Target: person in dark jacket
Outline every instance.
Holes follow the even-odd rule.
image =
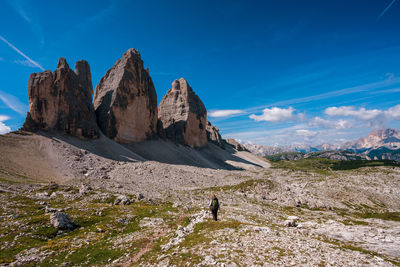
[[[212,213],[213,217],[214,220],[217,221],[217,215],[219,207],[219,203],[218,199],[214,193],[212,196],[212,198],[210,204],[210,209]]]

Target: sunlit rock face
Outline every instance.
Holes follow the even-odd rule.
[[[31,73],[28,84],[29,108],[28,114],[22,129],[33,131],[39,130],[50,131],[59,131],[81,138],[99,138],[99,133],[92,101],[92,91],[91,74],[89,64],[84,60],[76,62],[75,71],[72,71],[64,58],[60,58],[58,63],[57,68],[54,72],[46,71],[39,73]]]
[[[187,145],[191,147],[198,148],[206,146],[208,144],[206,131],[207,123],[207,112],[205,107],[201,100],[194,92],[185,79],[183,78],[174,81],[171,88],[162,99],[158,109],[160,129],[163,131],[164,136],[177,143]]]
[[[151,78],[149,74],[149,70],[144,68],[144,64],[138,51],[134,49],[129,49],[102,78],[96,88],[93,102],[97,117],[98,124],[103,133],[110,138],[121,143],[127,143],[143,141],[153,138],[157,133],[157,95]]]
[[[208,121],[206,131],[208,141],[213,143],[217,145],[222,148],[224,148],[224,143],[222,138],[219,132],[219,128],[213,125]]]

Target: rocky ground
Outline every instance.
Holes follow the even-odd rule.
[[[35,184],[20,177],[13,179],[13,173],[2,170],[0,190],[0,264],[6,266],[91,266],[244,266],[248,265],[283,266],[396,266],[400,264],[400,167],[367,167],[344,171],[297,170],[274,164],[272,168],[241,171],[216,170],[151,162],[125,162],[111,161],[102,172],[102,177],[87,175],[63,185],[51,184]],[[214,223],[207,208],[209,198],[214,192],[221,201],[220,221]]]

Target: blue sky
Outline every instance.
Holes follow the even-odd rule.
[[[28,106],[27,85],[30,73],[55,68],[59,57],[64,56],[72,67],[77,60],[86,59],[91,67],[94,86],[125,50],[132,47],[139,50],[155,84],[159,102],[175,78],[185,77],[206,105],[210,121],[219,127],[223,136],[269,145],[337,143],[367,135],[372,129],[389,127],[400,128],[400,43],[400,0],[349,0],[222,1],[54,1],[0,0],[0,132],[18,129],[23,124]]]

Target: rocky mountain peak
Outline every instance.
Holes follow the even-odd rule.
[[[59,69],[64,68],[69,69],[69,66],[65,58],[64,57],[60,57],[58,62],[57,65],[57,69]]]
[[[190,92],[192,93],[193,91],[191,87],[189,85],[186,79],[185,78],[181,78],[176,80],[172,83],[172,88],[170,88],[174,91],[175,90],[182,91],[182,93],[187,94]]]
[[[133,48],[131,48],[127,50],[123,55],[123,57],[138,57],[140,60],[141,56],[139,51]]]
[[[167,137],[175,142],[193,147],[202,147],[207,145],[207,136],[206,132],[207,122],[207,112],[203,103],[193,90],[185,79],[183,78],[172,82],[172,87],[162,99],[158,109],[160,125],[162,129]]]
[[[387,138],[392,137],[397,134],[399,134],[399,132],[394,129],[390,128],[386,129],[379,129],[371,131],[368,137],[376,137],[382,139],[383,139]]]
[[[75,63],[75,73],[78,77],[80,83],[84,88],[88,89],[90,96],[93,94],[93,88],[92,84],[90,67],[87,61],[85,60],[80,60]]]
[[[152,138],[157,132],[157,97],[154,85],[148,71],[144,68],[144,64],[140,57],[140,53],[135,49],[130,49],[124,53],[122,58],[116,61],[114,65],[102,78],[96,87],[93,101],[97,116],[97,120],[100,128],[104,134],[118,142],[125,143],[143,141]]]
[[[99,136],[99,127],[105,135],[117,142],[124,143],[140,142],[150,139],[158,135],[172,140],[177,143],[197,148],[205,147],[209,141],[224,149],[224,141],[219,133],[219,129],[207,121],[207,111],[203,103],[193,90],[185,78],[175,79],[157,109],[157,95],[148,68],[144,68],[144,63],[138,50],[131,48],[126,51],[121,58],[116,61],[113,67],[106,72],[95,89],[93,103],[91,99],[93,89],[90,66],[87,61],[82,60],[75,62],[75,70],[72,71],[64,57],[59,58],[57,68],[54,72],[48,71],[31,75],[29,82],[29,89],[30,111],[24,124],[24,128],[28,130],[58,130],[75,136],[93,138]]]
[[[51,130],[64,132],[71,135],[82,138],[97,138],[99,133],[93,106],[91,102],[91,81],[90,68],[88,63],[77,63],[78,68],[75,69],[75,72],[71,70],[65,58],[60,58],[57,65],[57,69],[53,73],[50,71],[46,71],[39,73],[32,73],[29,79],[28,86],[29,104],[30,108],[22,129],[33,131],[38,130],[50,131]],[[85,72],[81,72],[81,65],[84,65]]]

